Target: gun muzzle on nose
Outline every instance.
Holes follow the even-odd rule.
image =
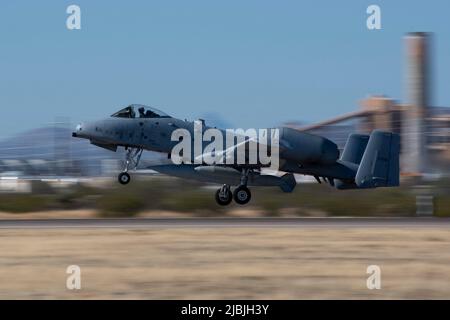
[[[82,124],[78,124],[76,127],[74,132],[72,132],[72,137],[78,137],[78,133],[81,132],[83,127]]]

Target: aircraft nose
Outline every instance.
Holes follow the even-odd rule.
[[[81,133],[83,129],[83,124],[81,123],[77,125],[74,132],[72,132],[72,136],[75,137],[76,137],[80,134],[78,133]]]

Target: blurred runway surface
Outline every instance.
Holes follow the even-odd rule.
[[[373,227],[418,228],[439,227],[450,228],[450,219],[444,218],[418,217],[406,217],[402,218],[146,218],[112,219],[45,219],[27,220],[23,219],[11,220],[0,220],[0,229],[35,229],[58,228],[119,228],[123,229],[136,228],[223,228],[241,228],[239,227],[252,228],[368,228]]]

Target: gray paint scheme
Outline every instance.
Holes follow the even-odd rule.
[[[248,185],[279,186],[284,192],[291,192],[295,186],[294,173],[315,176],[318,182],[325,181],[339,189],[386,187],[399,185],[399,135],[392,133],[375,130],[370,136],[355,134],[350,135],[340,158],[338,149],[335,143],[323,137],[297,131],[291,128],[280,127],[280,171],[285,172],[283,177],[262,175],[259,171],[263,165],[217,165],[213,166],[190,164],[177,165],[173,164],[153,166],[149,168],[168,175],[207,182],[220,183],[231,185],[239,185],[242,169],[248,168],[252,169],[248,176]],[[109,150],[116,151],[117,147],[136,148],[169,154],[178,141],[171,141],[172,132],[179,128],[188,130],[194,138],[194,122],[177,119],[169,116],[151,107],[154,116],[146,118],[134,117],[117,117],[124,109],[104,120],[80,124],[72,136],[88,139],[95,145]],[[210,143],[205,141],[203,147]],[[132,110],[137,105],[131,105]],[[204,126],[204,131],[210,127]],[[221,130],[226,137],[225,130]]]

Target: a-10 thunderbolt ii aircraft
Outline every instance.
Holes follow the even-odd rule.
[[[208,142],[214,138],[204,139],[199,144],[195,140],[196,134],[200,133],[200,137],[204,137],[210,128],[202,121],[191,122],[174,118],[157,109],[141,105],[132,104],[103,120],[79,124],[73,133],[74,137],[89,139],[92,144],[115,152],[118,147],[124,147],[126,151],[125,167],[117,179],[123,185],[130,183],[129,169],[136,169],[144,150],[166,153],[169,159],[175,158],[173,151],[186,137],[176,133],[188,134],[187,142],[200,147],[200,154],[188,149],[180,151],[178,160],[167,164],[147,167],[161,173],[183,178],[221,184],[221,188],[217,190],[215,198],[218,204],[227,205],[233,200],[239,204],[247,204],[252,196],[248,186],[279,186],[283,192],[291,192],[297,184],[293,174],[311,175],[320,183],[325,182],[339,189],[355,189],[399,186],[399,136],[394,133],[375,130],[370,135],[350,134],[341,155],[335,143],[323,137],[306,133],[287,127],[272,129],[272,134],[262,133],[267,135],[266,140],[240,133],[233,136],[232,141],[222,142],[222,148],[207,149]],[[274,164],[273,158],[270,164],[259,159],[251,163],[251,146],[256,146],[256,151],[271,149],[265,154],[272,157],[276,154],[276,170],[284,175],[269,175],[261,172],[263,168]],[[244,154],[241,162],[235,160],[239,154]],[[224,129],[214,129],[228,137]],[[214,156],[216,161],[205,161]],[[236,186],[232,193],[231,186]]]

